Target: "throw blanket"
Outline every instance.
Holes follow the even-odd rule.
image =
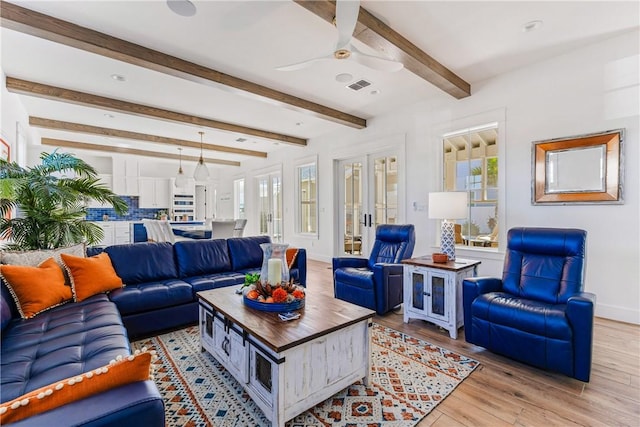
[[[291,269],[293,265],[298,254],[299,250],[298,248],[288,248],[286,251],[286,260],[288,268]]]

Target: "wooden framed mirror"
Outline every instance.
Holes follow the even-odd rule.
[[[624,136],[624,129],[619,129],[595,134],[533,142],[532,153],[532,204],[580,204],[603,203],[618,204],[623,203],[623,173],[622,152]]]

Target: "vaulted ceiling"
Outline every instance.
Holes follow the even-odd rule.
[[[328,54],[334,51],[338,32],[333,24],[335,1],[194,1],[196,14],[187,18],[171,11],[165,1],[1,1],[2,67],[9,91],[19,94],[34,126],[40,128],[43,144],[129,153],[144,156],[177,157],[177,146],[184,147],[186,156],[197,156],[200,144],[198,131],[204,130],[205,156],[210,163],[234,166],[249,158],[264,158],[284,145],[302,147],[312,138],[346,128],[362,129],[373,117],[436,95],[462,100],[473,95],[474,85],[491,77],[638,27],[638,2],[538,2],[362,1],[353,43],[362,52],[381,55],[404,63],[404,69],[396,72],[375,71],[351,60],[326,60],[296,71],[278,71],[276,67]],[[524,24],[539,20],[543,24],[534,31],[523,31]],[[363,80],[358,91],[348,87]]]

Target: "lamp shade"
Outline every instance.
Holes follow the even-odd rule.
[[[182,170],[182,168],[180,168],[179,172],[176,177],[174,185],[179,188],[185,187],[186,186],[188,182],[188,178],[187,177]]]
[[[467,217],[468,212],[467,208],[468,202],[468,197],[467,192],[433,192],[429,194],[428,216],[432,219],[463,219]]]

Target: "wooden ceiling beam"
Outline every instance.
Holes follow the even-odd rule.
[[[70,148],[77,149],[133,155],[178,160],[179,156],[175,154],[120,147],[107,145],[93,144],[50,138],[41,138],[41,144],[49,146]],[[239,166],[241,162],[204,157],[205,163],[234,166]],[[182,160],[192,161],[197,162],[200,157],[183,155]]]
[[[299,146],[306,146],[307,140],[305,139],[228,123],[144,105],[100,96],[29,81],[6,76],[6,87],[10,92],[22,94],[58,101],[93,107],[145,117],[215,129],[235,133],[244,134],[277,141]]]
[[[29,124],[34,127],[57,130],[119,138],[183,147],[200,148],[200,142],[179,139],[141,133],[109,128],[100,127],[56,120],[30,116],[29,119]],[[266,152],[251,150],[237,148],[207,143],[203,143],[202,147],[207,150],[265,158],[268,156]]]
[[[278,91],[154,50],[96,31],[4,1],[0,1],[0,24],[7,28],[121,61],[183,79],[212,87],[235,94],[327,120],[336,123],[358,129],[366,128],[365,119]]]
[[[448,69],[365,9],[360,7],[358,20],[353,37],[389,58],[403,63],[405,68],[454,97],[460,99],[471,96],[471,85]],[[333,24],[336,7],[334,0],[293,0],[298,4],[328,22]]]

